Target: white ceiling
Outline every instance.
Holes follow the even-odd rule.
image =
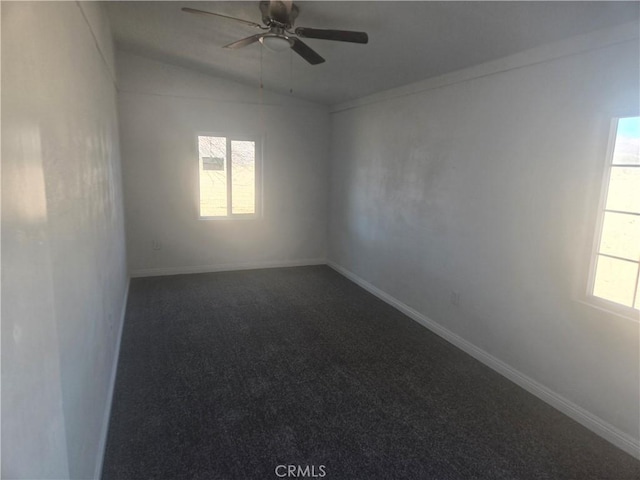
[[[535,46],[622,23],[638,20],[640,9],[639,2],[524,2],[346,1],[297,1],[300,11],[296,26],[367,31],[370,44],[364,45],[309,39],[304,41],[326,59],[326,63],[312,66],[290,51],[275,53],[264,49],[262,74],[265,87],[283,93],[292,92],[298,97],[326,104],[335,104],[506,56]],[[257,32],[251,27],[227,19],[183,13],[180,8],[187,6],[242,18],[261,23],[258,1],[248,2],[143,2],[108,2],[107,6],[117,48],[123,50],[256,86],[260,75],[261,47],[258,43],[238,50],[222,49],[224,45]]]

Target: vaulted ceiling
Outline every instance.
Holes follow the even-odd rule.
[[[640,9],[639,2],[528,2],[342,1],[297,1],[300,12],[295,26],[365,31],[369,34],[369,43],[364,45],[309,39],[304,41],[326,59],[325,63],[312,66],[290,51],[276,53],[262,48],[259,42],[238,50],[223,49],[224,45],[256,33],[252,27],[222,18],[189,14],[181,11],[181,7],[191,7],[262,23],[258,1],[248,2],[142,2],[106,2],[118,49],[256,86],[262,73],[265,87],[284,94],[291,89],[297,97],[327,104],[334,104],[478,64],[561,39],[632,21],[638,21]]]

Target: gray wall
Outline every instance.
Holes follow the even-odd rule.
[[[127,282],[123,216],[112,46],[107,21],[99,4],[2,2],[2,478],[92,478],[100,464],[113,368]]]
[[[611,115],[638,114],[639,50],[637,38],[620,44],[550,60],[524,53],[514,60],[495,62],[493,73],[481,66],[471,75],[453,75],[443,80],[334,108],[332,123],[329,260],[408,306],[612,426],[637,442],[639,437],[639,322],[610,314],[582,303],[609,131]],[[459,292],[460,306],[451,305],[451,292]],[[551,57],[563,45],[543,48]],[[584,39],[572,39],[569,44],[576,50]]]
[[[250,87],[118,51],[119,103],[124,186],[127,217],[127,239],[130,272],[135,275],[161,274],[242,267],[302,264],[324,261],[326,253],[329,115],[326,107],[266,92],[261,107],[258,86]],[[240,133],[264,136],[263,180],[264,216],[257,220],[198,220],[198,158],[196,136],[199,132]],[[159,242],[161,249],[153,250],[151,242]]]

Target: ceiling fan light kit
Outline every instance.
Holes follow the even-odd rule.
[[[270,34],[266,34],[260,38],[260,41],[264,47],[270,50],[275,52],[279,52],[284,51],[292,47],[292,41],[285,36],[275,35]]]
[[[215,16],[239,22],[252,27],[267,31],[237,41],[227,45],[223,48],[237,49],[247,46],[258,41],[268,49],[277,52],[291,49],[312,65],[317,65],[326,61],[321,56],[299,38],[318,39],[363,44],[368,43],[368,35],[364,32],[319,29],[300,27],[292,30],[300,9],[292,1],[273,0],[259,2],[263,25],[250,21],[226,15],[189,8],[182,8],[182,11],[195,14]]]

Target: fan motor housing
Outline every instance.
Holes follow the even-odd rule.
[[[299,10],[295,4],[291,3],[290,12],[285,2],[279,1],[272,1],[264,0],[260,2],[260,7],[263,23],[267,26],[277,25],[285,29],[289,29],[293,27],[295,20],[298,16]]]

